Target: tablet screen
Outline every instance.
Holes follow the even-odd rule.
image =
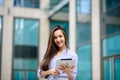
[[[57,59],[56,65],[56,69],[61,72],[63,71],[59,69],[59,68],[61,64],[66,64],[67,62],[69,66],[72,67],[74,65],[75,61],[75,59],[59,59],[58,61]]]

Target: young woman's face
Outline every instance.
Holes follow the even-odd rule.
[[[65,46],[65,39],[64,35],[61,30],[56,30],[54,33],[54,41],[56,45],[60,48],[66,47]]]

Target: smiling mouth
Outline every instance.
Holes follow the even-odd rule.
[[[61,43],[56,43],[59,45],[63,44],[60,42]]]

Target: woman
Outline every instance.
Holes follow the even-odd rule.
[[[44,78],[46,78],[48,80],[63,80],[61,79],[66,80],[74,80],[76,79],[77,71],[77,64],[78,58],[77,54],[69,50],[67,44],[67,36],[65,31],[61,26],[57,25],[56,26],[55,25],[51,31],[49,38],[48,45],[45,55],[40,65],[40,67],[37,72],[37,75],[39,79]],[[70,58],[75,59],[75,63],[74,66],[70,67],[69,66],[67,63],[65,64],[60,65],[60,69],[63,70],[63,73],[61,73],[57,70],[55,70],[56,65],[56,61],[59,59],[67,59]]]

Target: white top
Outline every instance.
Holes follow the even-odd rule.
[[[75,80],[76,80],[77,70],[77,66],[78,58],[77,54],[73,52],[68,49],[64,49],[62,52],[62,54],[58,57],[56,57],[54,56],[49,65],[49,69],[55,69],[56,65],[56,61],[59,59],[71,59],[69,58],[74,59],[75,59],[75,65],[74,63],[75,67],[73,71],[72,75],[74,79]],[[63,80],[61,79],[66,80],[68,80],[67,74],[65,73],[60,73],[60,75],[59,76],[55,76],[51,75],[46,79],[48,80]],[[42,78],[40,74],[40,69],[38,69],[37,72],[37,77],[41,80]]]

